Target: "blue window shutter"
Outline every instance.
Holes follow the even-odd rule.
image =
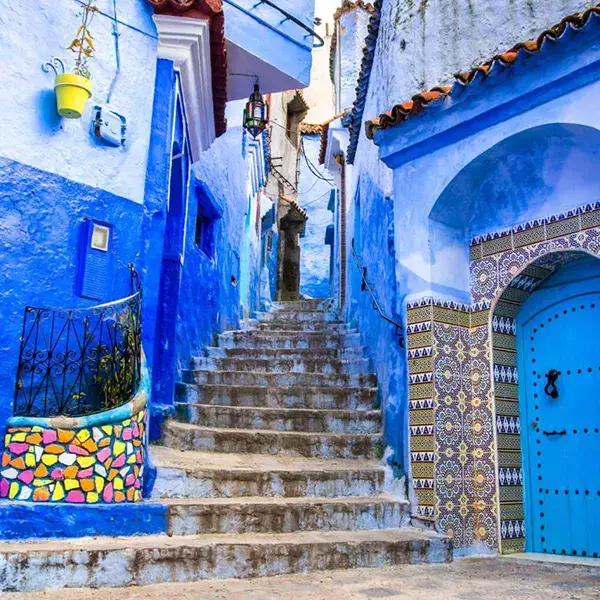
[[[81,241],[78,255],[77,294],[83,297],[96,300],[105,300],[109,295],[111,262],[113,239],[113,228],[111,224],[104,222],[90,219],[86,219],[82,224],[82,230]]]

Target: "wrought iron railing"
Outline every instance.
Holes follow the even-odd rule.
[[[139,385],[141,376],[141,287],[138,275],[131,264],[132,295],[121,300],[89,308],[69,309],[25,308],[15,393],[14,414],[18,416],[48,417],[64,415],[72,417],[93,414],[121,406],[131,400]]]
[[[361,290],[366,291],[370,294],[372,301],[372,306],[378,313],[382,319],[394,326],[396,335],[399,335],[399,344],[404,349],[405,345],[404,331],[402,325],[384,313],[376,297],[372,287],[367,278],[367,267],[363,265],[359,256],[356,251],[355,247],[354,238],[351,245],[352,253],[362,279]]]

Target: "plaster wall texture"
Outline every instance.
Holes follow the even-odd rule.
[[[347,223],[348,261],[346,318],[351,326],[357,326],[378,381],[378,399],[384,420],[385,445],[394,452],[388,451],[388,459],[397,476],[405,473],[407,462],[405,438],[407,407],[406,396],[406,369],[404,361],[405,351],[393,325],[383,320],[374,308],[371,295],[362,289],[362,275],[352,254],[352,240],[362,266],[367,268],[367,279],[371,285],[377,301],[386,315],[398,322],[402,322],[397,302],[398,290],[395,278],[393,200],[388,196],[383,196],[365,173],[354,196],[349,198]]]
[[[364,113],[364,121],[392,108],[395,103],[407,100],[415,93],[453,80],[452,75],[481,62],[521,41],[529,39],[570,13],[592,6],[594,1],[568,0],[553,0],[542,3],[534,3],[523,0],[503,0],[492,3],[481,0],[444,3],[417,2],[401,2],[397,0],[383,0],[381,22]],[[413,211],[419,209],[419,203],[412,200],[411,193],[431,181],[440,180],[438,173],[426,160],[418,165],[410,165],[403,179],[411,180],[411,187],[404,187],[405,181],[396,181],[397,196],[406,200],[402,204],[403,211],[410,202],[411,209],[407,214],[409,221],[401,226],[411,226],[420,219],[413,217]],[[354,170],[355,176],[365,171],[386,187],[391,187],[391,171],[377,160],[378,148],[365,137],[363,126],[360,135]],[[401,236],[406,244],[422,236],[422,231],[416,230],[412,236]],[[446,153],[440,163],[458,154],[458,149],[450,154]],[[404,293],[405,286],[400,281],[400,293]],[[399,259],[404,252],[398,247]]]
[[[452,82],[454,73],[464,71],[511,47],[516,43],[536,37],[541,31],[557,23],[565,16],[596,4],[594,0],[549,0],[545,2],[533,2],[529,0],[456,0],[449,2],[419,2],[399,0],[383,0],[382,18],[364,115],[365,120],[391,108],[395,103],[406,101],[414,94],[437,85]],[[363,133],[360,153],[364,151],[365,141]]]
[[[600,147],[599,119],[593,108],[593,98],[600,86],[595,83],[512,119],[491,127],[452,146],[416,160],[395,171],[397,227],[414,233],[410,236],[398,236],[396,247],[400,288],[410,295],[433,292],[439,296],[459,301],[469,301],[469,240],[474,236],[504,229],[513,225],[558,213],[585,203],[598,201],[595,165]]]
[[[598,28],[593,26],[578,36],[565,36],[560,52],[541,53],[494,79],[490,77],[438,111],[435,107],[401,126],[382,133],[377,139],[382,158],[395,168],[394,183],[396,278],[400,301],[428,296],[467,303],[456,311],[482,310],[478,327],[469,325],[463,329],[472,339],[472,350],[481,354],[488,351],[489,320],[485,311],[514,275],[515,264],[537,240],[526,230],[501,238],[493,237],[483,259],[468,274],[469,261],[477,254],[469,245],[470,237],[490,234],[556,214],[562,214],[561,222],[542,231],[565,231],[565,239],[539,244],[540,252],[549,252],[552,248],[580,246],[587,235],[568,235],[574,226],[565,211],[598,201],[596,174],[592,165],[597,163],[599,124],[592,98],[598,93],[597,44]],[[432,380],[419,364],[411,375],[411,397],[434,403],[444,396],[448,380],[443,361],[461,360],[459,347],[448,343],[448,331],[455,329],[455,315],[435,331],[444,333],[443,344],[433,343]],[[436,493],[429,516],[436,515],[443,530],[452,529],[448,496],[443,496],[445,478],[437,471]],[[443,448],[444,429],[440,418],[422,429],[431,429],[435,460],[444,461],[444,450],[455,450],[455,442]],[[582,6],[564,7],[545,22],[531,14],[526,21],[532,29],[518,35],[523,40]],[[467,552],[475,548],[468,517],[454,541]],[[492,509],[486,517],[486,545],[497,548],[497,525]],[[481,465],[490,472],[491,497],[486,506],[495,508],[494,476],[497,458],[493,452]],[[414,349],[422,349],[430,336],[413,317]],[[491,277],[479,267],[487,260],[505,268],[504,279]],[[480,374],[475,361],[471,361],[472,382],[492,379],[487,363]],[[371,151],[362,145],[357,157],[360,174],[366,173]],[[456,430],[460,436],[471,437],[474,429],[464,422]],[[518,40],[510,39],[485,53],[488,57]],[[424,447],[422,434],[415,432],[412,437],[417,449]],[[454,397],[444,399],[452,412],[461,405]],[[422,463],[412,477],[426,481]],[[475,48],[483,34],[469,34]],[[492,431],[494,408],[490,408],[488,431]],[[494,243],[503,258],[491,257]],[[377,82],[372,71],[370,98]],[[432,488],[421,488],[422,496],[429,495]],[[394,72],[405,72],[396,60]],[[414,430],[426,421],[416,420]],[[499,27],[500,13],[492,25]],[[496,29],[487,38],[494,42]],[[376,62],[381,68],[381,57],[377,53]],[[475,398],[465,407],[476,406]],[[487,391],[482,398],[494,398]],[[383,78],[381,87],[391,81]],[[546,93],[535,93],[544,86]],[[489,292],[482,296],[481,287]]]
[[[280,183],[284,186],[281,193],[295,200],[298,192],[298,149],[286,134],[287,112],[288,103],[294,98],[296,92],[293,90],[271,95],[270,112],[271,129],[270,142],[272,169],[268,179],[266,191],[271,198],[279,198]],[[282,175],[284,179],[277,175]]]
[[[212,343],[219,332],[238,328],[241,315],[240,300],[240,268],[244,239],[248,237],[249,261],[249,288],[258,303],[259,277],[259,237],[256,226],[257,213],[256,200],[250,203],[247,186],[248,164],[242,153],[242,128],[235,127],[216,140],[208,151],[202,153],[193,166],[193,178],[203,182],[222,206],[224,211],[215,228],[214,257],[210,258],[193,242],[197,209],[192,180],[188,204],[184,265],[177,328],[177,355],[179,368],[187,368],[192,357],[202,355],[204,347]],[[256,310],[258,306],[252,305],[247,310]]]
[[[69,70],[74,55],[64,49],[79,27],[81,6],[74,1],[63,4],[43,3],[33,11],[24,11],[13,3],[0,0],[0,61],[3,65],[3,91],[0,100],[3,122],[0,132],[0,200],[3,214],[0,224],[0,309],[4,322],[1,334],[0,421],[2,427],[11,413],[23,310],[26,305],[69,308],[99,303],[75,295],[78,247],[85,217],[109,222],[114,226],[110,242],[110,274],[101,300],[108,301],[130,294],[128,262],[141,266],[141,247],[142,207],[152,112],[156,47],[155,31],[147,3],[142,0],[117,4],[121,70],[110,105],[128,118],[128,142],[123,148],[108,147],[94,137],[91,130],[91,109],[95,103],[103,103],[116,70],[113,20],[101,14],[95,15],[92,26],[98,52],[90,65],[94,90],[82,120],[71,121],[58,117],[53,86],[54,74],[42,72],[41,65],[53,56],[64,58]],[[112,16],[112,2],[100,0],[97,7]]]
[[[594,2],[556,0],[543,3],[534,3],[523,0],[494,2],[474,1],[459,1],[448,3],[383,1],[381,25],[364,113],[364,120],[371,118],[420,91],[452,80],[453,73],[464,70],[523,40],[529,39],[568,14],[591,6]],[[361,241],[363,262],[368,265],[382,308],[392,314],[403,316],[403,301],[406,296],[425,292],[429,287],[431,268],[428,215],[435,201],[459,170],[484,149],[468,139],[446,151],[435,152],[406,165],[395,174],[378,158],[379,148],[365,137],[364,126],[361,132],[354,167],[348,169],[347,202],[352,202],[357,192],[361,194]],[[434,232],[440,246],[435,271],[439,279],[438,294],[463,299],[467,297],[468,270],[458,267],[465,258],[465,235],[458,256],[453,228]],[[384,198],[394,195],[394,259],[380,238],[384,228],[383,211],[378,213],[374,206]],[[358,302],[355,317],[363,336],[374,330],[372,307]],[[399,404],[406,401],[406,367],[403,352],[397,360],[394,375],[397,379]],[[398,420],[386,421],[387,440],[404,439],[405,408],[400,408]],[[563,102],[561,114],[550,115],[546,105],[539,113],[540,122],[571,121],[578,119]],[[502,221],[530,218],[533,212],[514,205],[503,214]],[[376,274],[375,269],[391,260],[397,263],[396,273]],[[381,386],[385,389],[386,375],[379,372],[385,365],[379,360],[374,364]],[[384,347],[375,337],[369,345],[375,356]],[[487,148],[510,134],[510,128],[500,132],[500,136],[488,141]],[[356,301],[356,290],[349,287],[349,307]],[[347,231],[352,231],[354,216],[351,212]],[[531,127],[536,121],[529,112],[526,119]],[[491,217],[489,222],[478,224],[484,229],[492,225]],[[589,87],[584,96],[591,98],[592,91]],[[592,118],[591,104],[586,119]],[[547,206],[544,213],[549,214],[553,207]],[[430,122],[422,121],[423,128],[430,126]],[[497,172],[497,185],[502,176]],[[483,198],[481,206],[489,206]]]
[[[325,244],[325,235],[327,226],[333,222],[333,216],[328,207],[332,184],[322,180],[315,176],[307,164],[307,159],[313,168],[325,178],[331,179],[326,169],[318,164],[318,160],[320,149],[320,135],[303,135],[303,147],[305,155],[301,156],[300,165],[299,196],[302,207],[306,210],[308,217],[305,229],[305,236],[300,239],[301,254],[300,277],[300,294],[315,298],[325,298],[330,296],[330,246]]]
[[[333,95],[333,85],[330,74],[330,50],[334,26],[333,15],[339,4],[338,0],[316,0],[315,11],[315,17],[322,18],[321,25],[314,25],[315,30],[326,41],[323,47],[314,49],[312,55],[312,66],[309,86],[304,91],[304,98],[309,106],[309,110],[304,120],[307,123],[322,123],[331,118],[335,111]]]
[[[336,113],[351,107],[356,97],[356,87],[360,70],[365,38],[367,34],[367,27],[370,15],[368,11],[361,8],[357,8],[343,14],[338,20],[338,38],[335,59],[336,63],[335,68],[336,78],[335,99]]]
[[[79,243],[85,217],[110,222],[113,226],[109,250],[111,260],[108,283],[104,291],[104,301],[128,296],[130,292],[130,281],[126,263],[140,264],[142,209],[140,205],[105,191],[78,183],[53,174],[5,159],[0,159],[0,206],[4,207],[0,225],[0,311],[3,321],[0,337],[0,423],[2,427],[11,414],[24,306],[67,308],[98,304],[98,300],[89,300],[75,295]]]
[[[125,146],[118,148],[108,146],[93,136],[91,118],[94,104],[105,104],[108,91],[116,70],[115,43],[113,33],[113,20],[99,13],[95,15],[91,26],[97,51],[90,65],[94,90],[82,119],[73,121],[58,117],[54,89],[54,72],[44,73],[41,66],[53,56],[63,57],[68,71],[72,67],[74,54],[65,49],[73,38],[80,23],[80,5],[73,0],[63,3],[42,2],[30,11],[8,0],[0,0],[0,62],[3,66],[3,92],[0,97],[0,111],[4,117],[0,132],[0,156],[97,188],[100,188],[138,203],[143,201],[145,177],[150,134],[157,39],[149,5],[145,0],[136,0],[117,3],[121,72],[115,85],[110,107],[128,118],[128,139]],[[109,15],[113,14],[112,1],[99,0],[98,8]]]

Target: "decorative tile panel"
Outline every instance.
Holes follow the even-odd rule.
[[[469,547],[481,542],[504,553],[524,552],[526,529],[524,519],[522,467],[515,318],[522,304],[541,283],[559,267],[588,253],[600,255],[600,204],[595,202],[561,214],[519,225],[510,230],[479,236],[472,240],[470,276],[472,304],[468,305],[425,297],[407,304],[410,392],[411,457],[413,480],[419,504],[417,514],[435,518],[441,530],[452,536],[456,547]]]

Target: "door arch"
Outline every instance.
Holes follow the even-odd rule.
[[[597,463],[600,452],[600,347],[597,341],[597,332],[600,328],[600,260],[590,256],[583,256],[559,268],[540,285],[523,304],[516,317],[517,369],[519,376],[519,405],[523,462],[524,505],[527,551],[562,555],[600,557],[600,468]]]

